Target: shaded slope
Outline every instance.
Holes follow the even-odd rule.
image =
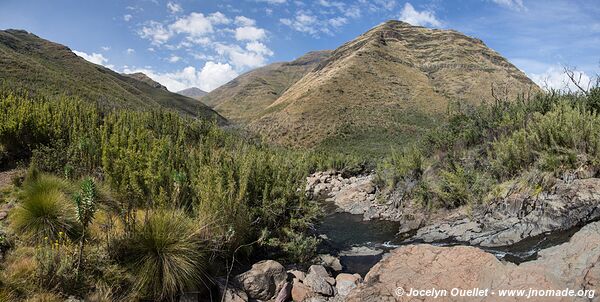
[[[80,97],[85,100],[96,102],[103,108],[122,108],[145,109],[164,107],[173,109],[185,114],[218,120],[223,123],[224,119],[199,101],[167,91],[162,85],[156,86],[140,77],[119,74],[102,66],[91,63],[75,55],[68,47],[42,39],[25,31],[19,30],[5,30],[0,32],[0,77],[5,85],[12,88],[24,88],[34,95],[68,95]]]

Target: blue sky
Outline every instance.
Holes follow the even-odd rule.
[[[41,37],[67,45],[82,57],[120,72],[144,72],[173,91],[193,86],[209,91],[225,83],[245,71],[277,61],[289,61],[311,50],[334,49],[380,23],[390,19],[404,20],[412,24],[435,28],[454,29],[483,40],[487,45],[506,57],[538,83],[557,88],[565,87],[562,66],[576,67],[581,73],[583,80],[593,78],[600,70],[600,6],[597,0],[580,1],[552,0],[547,1],[509,0],[424,1],[380,0],[240,0],[236,1],[148,0],[81,1],[69,0],[0,0],[0,29],[15,28],[28,30]]]

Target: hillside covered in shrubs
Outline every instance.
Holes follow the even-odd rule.
[[[257,254],[295,261],[305,261],[314,255],[317,239],[309,233],[319,207],[306,199],[303,189],[305,177],[314,170],[340,167],[345,161],[329,159],[314,153],[296,153],[272,148],[223,130],[214,124],[165,110],[143,111],[115,110],[106,112],[89,103],[74,98],[30,97],[23,93],[5,90],[0,93],[0,164],[4,170],[19,167],[27,168],[27,175],[14,177],[12,186],[5,188],[0,196],[3,208],[10,209],[8,220],[2,222],[2,252],[5,256],[0,273],[0,300],[57,301],[71,295],[104,301],[145,299],[156,300],[172,300],[186,288],[207,291],[213,287],[212,277],[226,274],[234,259],[247,259]]]

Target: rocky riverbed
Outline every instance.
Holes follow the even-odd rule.
[[[333,255],[324,254],[315,259],[315,264],[303,271],[269,260],[257,263],[249,270],[237,276],[225,287],[221,283],[221,293],[230,301],[414,301],[598,301],[600,290],[600,222],[593,222],[600,218],[600,178],[577,178],[559,179],[549,190],[540,192],[534,196],[509,190],[493,202],[469,210],[459,209],[431,214],[402,203],[399,195],[380,198],[373,175],[343,177],[341,173],[331,171],[313,174],[307,180],[306,190],[308,194],[323,201],[329,212],[317,230],[327,234],[322,236],[333,248]],[[449,296],[452,289],[470,290],[475,288],[487,291],[485,295],[477,297],[415,297],[400,296],[398,292],[433,288],[446,291]],[[511,289],[540,290],[572,290],[581,296],[558,297],[534,296],[529,298],[519,297],[498,297],[502,291]],[[513,255],[517,264],[508,261],[507,255]],[[367,262],[355,261],[366,256]]]
[[[406,293],[412,289],[429,289],[446,290],[448,296],[435,299],[431,297],[423,297],[415,300],[424,301],[598,301],[597,295],[600,291],[600,222],[594,222],[584,227],[567,242],[541,251],[538,259],[518,265],[500,260],[479,248],[466,246],[442,247],[426,244],[413,244],[400,247],[393,250],[371,269],[364,279],[358,274],[341,273],[331,266],[319,265],[311,265],[307,271],[289,270],[276,261],[268,260],[257,263],[249,270],[235,277],[228,287],[221,286],[222,293],[225,293],[226,301],[236,302],[253,301],[367,301],[414,301],[414,297],[400,296],[399,293]],[[554,290],[559,291],[572,290],[582,296],[549,298],[544,296],[526,298],[506,297],[499,297],[503,290],[513,289]],[[488,292],[481,297],[450,297],[452,288],[467,291],[475,288]]]

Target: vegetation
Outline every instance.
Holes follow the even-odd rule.
[[[0,93],[0,144],[5,150],[0,166],[8,167],[17,162],[32,163],[23,183],[17,182],[15,188],[18,204],[11,213],[8,234],[12,246],[1,281],[0,293],[16,300],[54,295],[99,296],[115,299],[137,299],[172,300],[185,288],[204,288],[211,276],[224,273],[224,265],[235,250],[242,259],[258,251],[265,256],[304,262],[314,254],[318,240],[309,233],[320,209],[303,192],[305,177],[316,169],[338,168],[352,174],[361,168],[361,161],[346,157],[327,157],[320,153],[293,152],[266,146],[221,129],[213,122],[199,120],[163,110],[145,111],[113,110],[107,112],[92,104],[69,97],[31,97],[23,93],[5,90]],[[35,274],[31,278],[25,271]]]
[[[555,91],[530,98],[521,97],[516,100],[498,100],[475,107],[453,106],[447,123],[425,134],[418,142],[402,151],[395,151],[379,164],[377,169],[379,185],[387,192],[398,189],[405,190],[412,201],[430,208],[453,208],[465,205],[474,205],[494,198],[506,183],[523,183],[534,192],[552,184],[551,178],[561,177],[562,173],[582,168],[594,170],[600,163],[600,129],[599,102],[600,88],[592,88],[588,93],[562,93]]]

